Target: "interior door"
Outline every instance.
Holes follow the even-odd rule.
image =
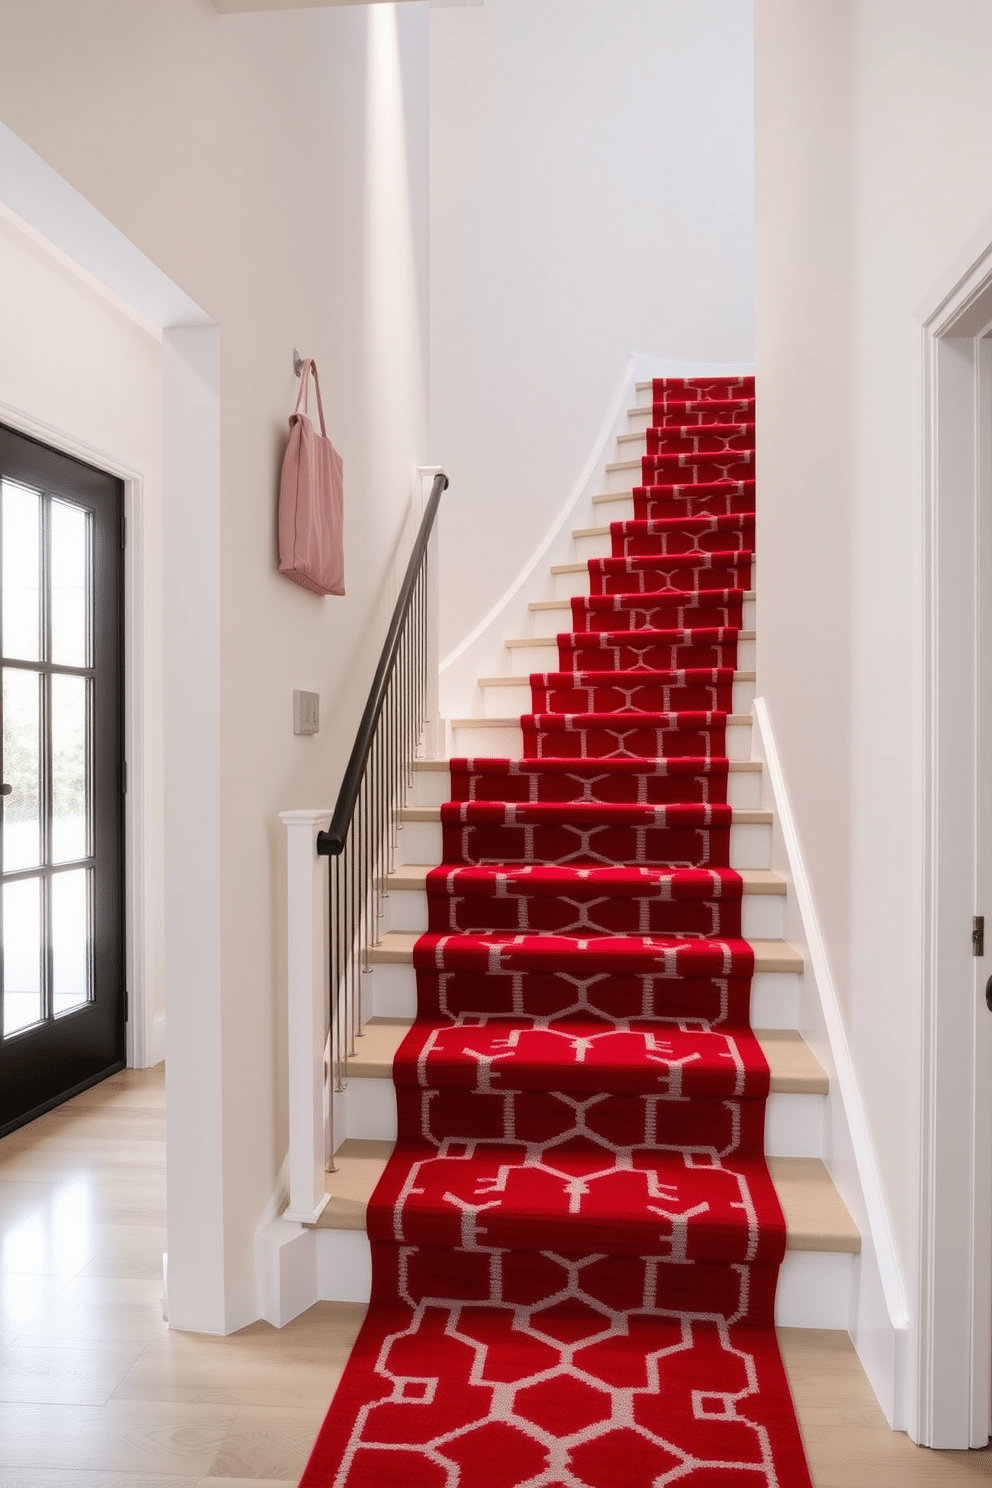
[[[125,1059],[125,987],[123,876],[123,490],[119,480],[0,425],[0,668],[2,672],[2,794],[0,802],[0,1136],[123,1066]]]

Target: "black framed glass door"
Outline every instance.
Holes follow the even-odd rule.
[[[0,803],[0,1136],[124,1065],[125,1059],[125,989],[123,871],[123,487],[117,479],[0,425],[0,671],[2,675],[2,799]]]

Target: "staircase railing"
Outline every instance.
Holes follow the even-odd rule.
[[[290,1204],[283,1217],[313,1223],[326,1203],[324,1172],[337,1146],[334,1129],[334,1093],[344,1091],[348,1059],[354,1056],[364,1020],[362,974],[370,970],[368,951],[380,942],[387,875],[395,865],[401,813],[413,784],[413,764],[423,741],[434,729],[437,709],[437,656],[432,641],[434,575],[430,558],[437,511],[448,480],[443,471],[435,474],[330,823],[324,811],[282,812],[288,832],[288,878],[290,1129]],[[326,912],[319,888],[317,856],[328,858]]]

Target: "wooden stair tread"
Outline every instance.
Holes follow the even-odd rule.
[[[800,972],[804,969],[802,955],[787,942],[779,940],[755,940],[749,942],[754,950],[755,972]],[[368,959],[371,964],[412,964],[413,949],[420,936],[419,932],[387,931],[378,946],[369,947]]]
[[[786,1218],[788,1250],[857,1253],[861,1247],[860,1234],[823,1164],[819,1159],[772,1158],[767,1161]],[[367,1205],[390,1156],[393,1143],[348,1138],[336,1152],[336,1172],[326,1174],[326,1191],[331,1195],[315,1226],[320,1229],[364,1230]]]
[[[788,1249],[803,1251],[828,1251],[856,1254],[862,1249],[860,1233],[821,1159],[772,1157],[766,1160],[785,1216]]]

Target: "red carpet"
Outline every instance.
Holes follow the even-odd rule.
[[[773,1328],[774,1293],[786,1230],[762,1153],[768,1068],[748,1023],[753,952],[741,938],[741,877],[730,868],[725,731],[753,544],[753,379],[658,382],[635,520],[612,524],[613,557],[589,561],[590,596],[572,600],[573,630],[558,637],[561,672],[534,676],[522,760],[454,760],[451,803],[442,808],[444,862],[428,876],[429,929],[414,949],[420,1014],[394,1062],[401,1137],[368,1209],[373,1258],[373,1304],[303,1478],[303,1488],[717,1488],[811,1488]]]

